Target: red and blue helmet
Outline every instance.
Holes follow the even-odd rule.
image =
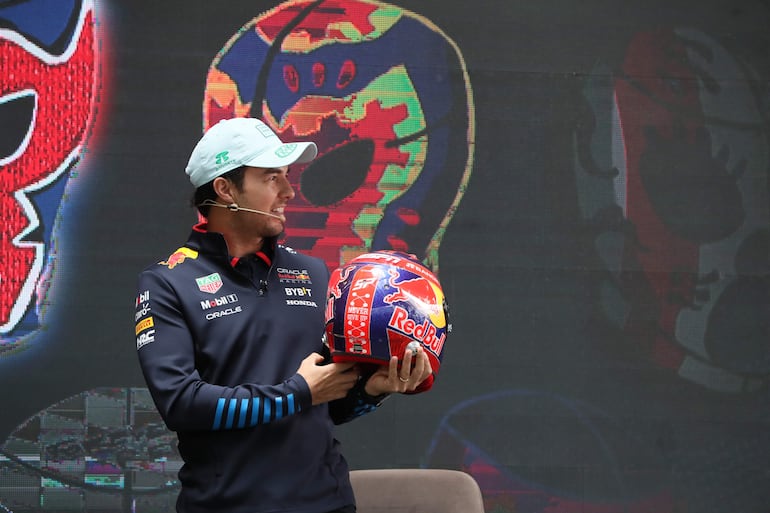
[[[413,255],[390,250],[383,250],[362,254],[333,272],[329,284],[326,309],[326,339],[334,362],[352,361],[386,366],[394,355],[402,359],[409,343],[415,341],[422,345],[429,358],[432,370],[426,389],[432,384],[432,379],[439,370],[446,338],[451,329],[448,319],[448,310],[443,290],[436,276]]]

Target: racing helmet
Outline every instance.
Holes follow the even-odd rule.
[[[401,361],[410,342],[421,344],[429,358],[432,374],[416,391],[424,391],[431,387],[440,366],[446,338],[451,329],[448,319],[448,308],[442,288],[436,276],[414,255],[392,250],[379,250],[356,256],[347,264],[334,270],[330,278],[326,308],[326,342],[330,349],[332,362],[352,361],[386,366],[394,355]]]

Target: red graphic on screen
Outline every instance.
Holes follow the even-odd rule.
[[[0,106],[8,110],[15,109],[11,119],[11,127],[4,127],[3,146],[13,148],[0,158],[0,215],[3,220],[0,231],[0,353],[15,347],[20,339],[36,331],[40,324],[40,311],[45,305],[45,293],[53,266],[53,229],[68,174],[77,160],[90,123],[93,109],[96,64],[94,20],[89,2],[76,6],[81,12],[62,12],[73,25],[60,27],[51,21],[51,30],[57,29],[57,43],[63,39],[68,41],[59,51],[45,46],[48,27],[45,23],[31,26],[28,33],[0,29],[0,69],[5,70],[0,77]],[[17,13],[9,8],[0,11],[0,15],[30,17],[29,13]],[[35,1],[24,6],[35,9]]]
[[[692,279],[697,268],[698,241],[691,237],[682,237],[671,228],[651,197],[663,191],[647,190],[642,168],[644,156],[652,150],[650,136],[664,140],[681,139],[684,144],[693,144],[696,132],[703,124],[697,88],[684,87],[675,93],[663,79],[641,79],[651,93],[665,102],[663,105],[646,94],[641,94],[628,82],[618,81],[616,88],[617,99],[623,122],[626,156],[629,168],[626,185],[628,197],[632,198],[627,204],[627,216],[635,225],[640,242],[647,250],[635,252],[651,292],[658,298],[655,302],[660,305],[660,310],[646,321],[640,310],[633,311],[627,329],[638,332],[640,322],[656,321],[663,330],[654,335],[652,354],[663,366],[677,368],[683,352],[667,342],[663,332],[672,333],[677,313],[683,304],[693,300],[694,284],[683,282]],[[692,72],[687,68],[682,46],[674,44],[671,32],[638,34],[628,51],[624,70],[629,76],[643,77],[661,73],[659,68],[665,64],[665,74],[681,77],[683,82],[693,80]],[[665,108],[666,103],[693,115],[685,117],[678,115],[675,110]],[[680,59],[668,58],[665,54],[666,49],[679,51]],[[673,294],[682,295],[682,303],[670,302],[665,299]],[[678,173],[690,172],[686,168],[679,167]],[[656,329],[645,328],[645,332],[656,333]],[[681,197],[680,202],[684,203],[693,199]],[[679,270],[681,278],[676,282],[677,273],[672,270]],[[664,170],[658,169],[650,173],[659,173]]]
[[[611,273],[612,288],[604,288],[600,301],[604,316],[653,363],[691,381],[720,391],[741,392],[763,388],[770,373],[770,327],[767,313],[770,306],[770,259],[770,198],[768,180],[770,142],[762,112],[762,100],[747,80],[729,80],[729,88],[722,77],[750,77],[751,71],[716,40],[698,30],[664,28],[636,33],[631,39],[617,76],[612,81],[613,99],[599,99],[611,84],[589,84],[585,90],[594,117],[583,125],[597,127],[592,148],[577,150],[583,155],[592,152],[597,165],[581,160],[578,175],[583,213],[597,229],[596,249]]]

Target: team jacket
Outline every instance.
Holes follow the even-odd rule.
[[[179,451],[184,463],[179,473],[181,488],[176,508],[183,513],[223,512],[232,513],[279,512],[320,513],[354,503],[346,462],[332,433],[333,424],[347,421],[376,407],[377,401],[363,393],[363,378],[346,399],[312,407],[309,386],[296,372],[301,361],[312,352],[321,352],[328,270],[322,261],[274,244],[273,250],[239,259],[230,258],[223,236],[195,226],[187,243],[168,258],[140,273],[136,303],[136,342],[140,364],[153,399],[168,428],[177,433]]]

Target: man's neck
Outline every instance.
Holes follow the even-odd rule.
[[[256,253],[263,249],[265,245],[265,239],[261,237],[248,237],[233,229],[226,223],[215,220],[209,219],[208,226],[208,231],[222,234],[227,244],[229,254],[233,257],[241,257]]]
[[[237,238],[229,236],[225,233],[223,235],[227,244],[230,255],[239,258],[248,255],[254,254],[262,250],[265,244],[263,238],[257,239],[241,240]]]

